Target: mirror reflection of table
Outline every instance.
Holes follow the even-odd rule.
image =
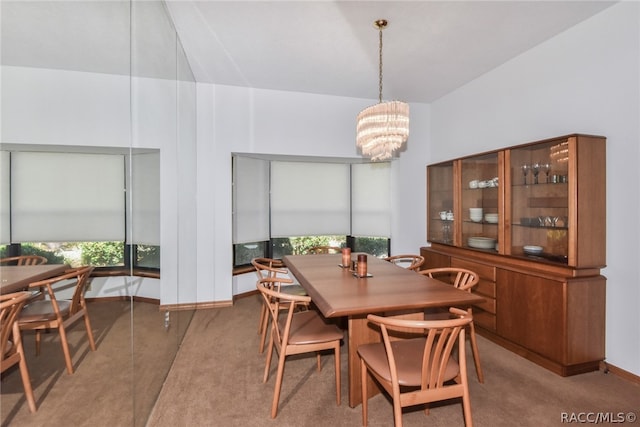
[[[30,283],[50,278],[59,275],[70,267],[65,264],[44,264],[40,265],[20,266],[0,266],[0,294],[5,294],[20,291],[26,289]]]
[[[341,262],[341,255],[289,255],[284,257],[284,263],[304,288],[322,314],[327,318],[348,317],[348,361],[349,405],[354,407],[361,403],[360,373],[357,349],[359,345],[381,341],[380,333],[369,326],[366,316],[371,313],[408,319],[423,319],[424,308],[447,307],[454,307],[464,308],[485,301],[482,297],[457,289],[452,286],[398,266],[370,255],[368,257],[368,271],[373,276],[369,278],[356,278],[349,270],[338,266]],[[378,386],[371,385],[368,389],[371,395],[378,393]],[[357,256],[353,253],[352,260]]]

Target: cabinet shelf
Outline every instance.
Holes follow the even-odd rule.
[[[514,226],[526,228],[531,229],[553,230],[569,230],[569,227],[563,226],[549,226],[531,225],[521,224],[515,223]]]

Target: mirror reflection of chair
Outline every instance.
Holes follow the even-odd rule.
[[[36,330],[36,355],[40,354],[41,331],[49,329],[58,329],[67,370],[70,375],[74,372],[67,339],[67,328],[80,319],[84,319],[85,326],[91,350],[95,351],[96,347],[84,296],[89,277],[93,269],[92,265],[68,270],[63,274],[55,277],[30,284],[29,288],[44,287],[50,299],[31,302],[25,306],[18,318],[19,325],[22,330]],[[56,294],[57,290],[65,289],[73,286],[74,291],[71,299],[57,299]]]
[[[337,254],[342,252],[342,248],[333,246],[316,246],[309,248],[306,252],[306,254]]]
[[[381,331],[382,342],[362,345],[357,349],[360,360],[362,392],[362,425],[366,426],[368,422],[368,402],[367,377],[369,373],[392,399],[395,427],[402,427],[402,408],[427,403],[426,411],[428,415],[428,403],[462,397],[462,402],[465,425],[472,426],[470,400],[467,376],[464,330],[472,319],[467,311],[452,308],[451,312],[455,317],[445,320],[426,321],[401,319],[368,315],[367,319]],[[397,330],[404,337],[410,331],[415,333],[415,338],[392,340]],[[456,344],[458,348],[458,362],[451,356]]]
[[[423,256],[419,255],[409,254],[402,254],[400,255],[395,255],[383,258],[385,260],[407,269],[417,271],[423,264],[425,260]]]
[[[49,261],[45,257],[36,255],[22,255],[18,256],[6,257],[0,259],[0,265],[15,265],[19,266],[34,265],[38,265],[45,264]]]
[[[421,274],[448,283],[461,290],[465,290],[469,292],[479,283],[479,275],[471,270],[453,267],[443,267],[439,268],[426,269],[418,272]],[[474,322],[472,321],[469,326],[469,335],[478,381],[484,383],[484,376],[480,362],[479,353],[475,331]],[[425,319],[433,320],[447,318],[448,312],[425,312]],[[472,314],[472,308],[466,309],[471,316]]]
[[[0,295],[0,372],[4,372],[18,363],[27,402],[30,410],[33,414],[37,410],[27,365],[23,349],[20,330],[17,321],[17,317],[23,308],[24,304],[31,296],[30,292],[18,292],[2,295]]]
[[[312,299],[308,296],[302,296],[286,294],[279,292],[281,278],[264,278],[258,281],[257,286],[263,297],[271,318],[271,330],[264,373],[263,382],[267,382],[274,348],[278,353],[278,366],[271,411],[271,418],[276,418],[281,390],[286,357],[292,355],[316,352],[317,364],[317,370],[321,371],[321,361],[320,350],[333,350],[335,363],[336,399],[337,406],[341,403],[340,384],[340,347],[344,334],[338,327],[329,323],[315,310],[296,311],[296,305],[300,303],[309,303]],[[278,319],[281,308],[286,308],[286,319]]]
[[[259,280],[265,277],[278,278],[286,278],[281,284],[280,292],[296,295],[308,295],[301,285],[295,283],[291,280],[282,260],[261,257],[263,258],[254,258],[251,262],[255,269],[256,274]],[[258,332],[261,336],[259,352],[263,353],[266,342],[266,337],[270,318],[267,306],[263,302],[261,309]],[[308,303],[302,303],[301,306],[308,307]]]

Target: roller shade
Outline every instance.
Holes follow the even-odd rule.
[[[283,237],[313,235],[350,235],[350,170],[348,164],[272,161],[271,166],[271,237]]]
[[[11,220],[13,243],[30,242],[115,241],[124,241],[125,230],[124,155],[34,152],[17,152],[12,154],[11,161],[12,190],[11,195],[12,216]]]
[[[233,196],[233,243],[238,244],[265,241],[269,240],[269,161],[247,157],[233,156],[233,183],[234,187]]]
[[[352,207],[352,236],[370,236],[390,238],[391,216],[390,190],[391,162],[352,164],[352,193],[351,197]]]

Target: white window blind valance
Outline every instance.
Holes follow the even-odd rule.
[[[352,164],[352,235],[358,237],[369,236],[390,238],[391,234],[391,186],[390,182],[391,176],[391,163],[387,162]]]
[[[135,244],[159,246],[160,242],[160,153],[158,152],[132,154],[131,177],[131,218],[126,223],[131,227],[131,243]]]
[[[233,183],[234,187],[233,196],[233,243],[238,244],[265,241],[269,240],[269,161],[265,160],[239,156],[233,156]]]
[[[271,237],[283,237],[317,235],[350,235],[350,170],[348,164],[272,161],[271,166]]]
[[[11,199],[12,213],[11,222],[13,242],[124,241],[125,230],[124,155],[34,152],[17,152],[12,154],[11,161],[12,186]]]

